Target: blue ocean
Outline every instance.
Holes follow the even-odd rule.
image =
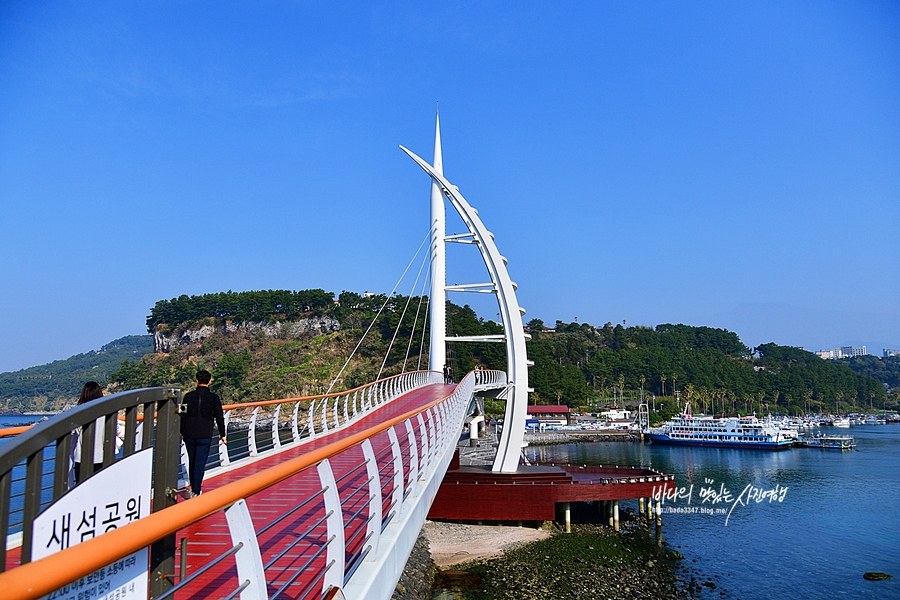
[[[838,433],[854,435],[858,445],[853,451],[795,448],[778,452],[735,449],[677,447],[625,442],[532,447],[525,450],[530,462],[648,466],[674,475],[681,495],[663,504],[663,539],[684,555],[683,566],[701,581],[712,580],[716,587],[704,587],[700,597],[752,600],[778,598],[812,599],[831,598],[864,599],[900,598],[900,511],[896,508],[900,492],[900,425],[858,426]],[[867,581],[862,575],[870,570],[892,574],[893,580]],[[637,509],[637,502],[623,504]]]

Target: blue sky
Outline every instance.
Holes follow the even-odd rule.
[[[96,348],[122,335],[145,333],[144,320],[155,301],[183,294],[262,289],[390,290],[427,231],[429,180],[397,147],[400,143],[430,160],[436,103],[440,104],[445,174],[480,211],[508,262],[528,319],[655,325],[672,321],[728,328],[752,346],[771,341],[815,350],[845,344],[900,347],[900,5],[893,2],[621,2],[399,3],[9,2],[0,5],[0,371],[20,369]],[[473,260],[451,254],[449,283],[484,281]]]

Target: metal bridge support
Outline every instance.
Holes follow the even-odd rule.
[[[522,324],[522,317],[525,312],[518,304],[515,293],[516,287],[506,269],[506,259],[499,253],[492,234],[481,221],[476,210],[462,196],[458,188],[443,177],[439,122],[435,139],[435,165],[431,165],[401,145],[401,147],[432,179],[431,223],[432,231],[432,293],[431,370],[442,370],[443,344],[435,345],[437,341],[505,341],[507,352],[507,376],[512,389],[507,399],[504,427],[492,468],[496,472],[515,472],[519,464],[527,414],[528,367],[531,363],[527,359],[525,343],[527,338]],[[434,310],[444,307],[446,290],[494,293],[497,297],[504,332],[504,336],[473,336],[454,338],[445,338],[445,317]],[[479,249],[492,283],[446,286],[444,270],[444,245],[448,240],[474,244]],[[444,208],[442,195],[448,198],[469,230],[468,234],[445,238],[443,214]]]

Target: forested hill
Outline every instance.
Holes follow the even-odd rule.
[[[535,389],[535,401],[581,405],[596,397],[610,398],[624,389],[627,396],[635,397],[642,386],[647,394],[670,396],[678,389],[682,400],[690,399],[699,410],[745,410],[793,412],[808,410],[822,411],[849,410],[854,407],[897,407],[896,393],[887,399],[884,384],[876,378],[855,372],[845,364],[821,359],[811,352],[770,343],[751,349],[744,345],[735,333],[720,329],[664,324],[654,328],[613,326],[609,323],[600,328],[587,324],[557,322],[555,328],[547,330],[539,319],[528,323],[533,340],[528,343],[529,358],[536,364],[529,372],[530,385]]]
[[[900,389],[900,356],[889,356],[882,358],[870,355],[865,355],[849,358],[841,359],[839,362],[846,365],[857,373],[873,377],[883,382],[889,389]]]
[[[44,365],[32,367],[14,372],[0,373],[0,397],[3,403],[0,408],[5,409],[38,410],[49,410],[59,408],[59,401],[65,402],[78,397],[85,381],[94,380],[105,385],[110,374],[117,370],[125,360],[137,360],[154,349],[151,335],[136,335],[119,338],[101,347],[99,351],[91,351]]]
[[[0,376],[0,407],[34,410],[57,409],[76,397],[84,381],[94,379],[117,390],[156,385],[191,386],[198,367],[213,371],[214,387],[227,403],[324,393],[338,377],[334,389],[349,389],[377,378],[427,366],[428,335],[422,328],[428,309],[428,298],[363,294],[345,291],[338,295],[316,289],[296,292],[283,290],[182,296],[157,302],[147,318],[148,331],[176,341],[166,352],[152,353],[152,336],[128,336],[91,352],[46,365]],[[700,410],[735,410],[764,412],[843,411],[873,407],[897,410],[897,378],[900,365],[868,356],[849,364],[824,360],[804,350],[769,343],[749,349],[735,333],[715,328],[665,324],[653,328],[556,322],[551,329],[535,318],[527,324],[533,339],[526,346],[534,365],[529,371],[532,403],[564,403],[578,408],[617,396],[637,399],[640,388],[674,410],[674,390]],[[447,356],[456,373],[461,375],[478,366],[506,370],[504,345],[493,343],[450,343]],[[499,324],[479,318],[470,307],[447,303],[448,335],[500,334]],[[254,327],[233,327],[233,323],[294,323],[305,319],[313,323],[327,321],[327,328],[272,327],[265,333]],[[342,372],[345,361],[358,344],[355,356]],[[360,338],[374,320],[374,325],[362,344]],[[895,389],[888,395],[882,380]],[[202,336],[181,335],[206,330]]]

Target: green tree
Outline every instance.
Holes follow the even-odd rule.
[[[245,348],[240,354],[224,354],[213,369],[211,373],[215,382],[235,389],[239,388],[247,376],[249,375],[252,363],[252,357],[248,349]]]

